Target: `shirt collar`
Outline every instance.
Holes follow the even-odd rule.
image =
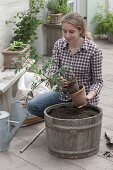
[[[88,50],[89,38],[88,40],[85,36],[83,44],[81,48],[81,49]],[[63,40],[63,47],[64,49],[68,47],[68,43],[66,42],[64,38],[62,38]]]
[[[63,40],[63,47],[64,49],[68,47],[68,43],[66,41],[64,37],[62,38]]]

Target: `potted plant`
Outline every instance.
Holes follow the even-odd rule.
[[[49,2],[48,0],[47,7],[47,8],[49,12],[48,14],[50,18],[50,21],[49,22],[53,24],[58,23],[60,23],[60,20],[62,16],[63,15],[71,11],[71,10],[68,4],[68,0],[50,0]]]
[[[7,24],[10,23],[14,25],[14,35],[11,40],[10,43],[9,47],[5,50],[3,51],[4,59],[4,67],[7,68],[16,68],[16,65],[20,66],[21,69],[25,64],[21,62],[25,62],[25,58],[27,59],[29,55],[29,57],[32,58],[37,58],[39,54],[38,54],[36,49],[34,46],[34,40],[37,39],[37,35],[36,31],[38,26],[47,22],[47,18],[44,19],[37,16],[37,15],[40,11],[41,8],[44,8],[44,4],[43,1],[37,0],[39,1],[31,0],[31,4],[30,9],[26,10],[28,11],[18,12],[14,17],[15,21],[6,21]],[[28,56],[28,52],[26,54],[26,50],[30,52]],[[24,60],[23,59],[23,55],[25,55]],[[9,61],[9,65],[8,63]],[[27,54],[27,57],[26,55]]]
[[[70,97],[71,97],[73,102],[76,107],[80,108],[86,105],[87,104],[86,97],[85,87],[83,85],[79,85],[77,80],[76,77],[72,77],[69,81],[67,89],[67,93],[68,92]]]
[[[28,51],[29,49],[28,45],[23,43],[24,42],[18,41],[14,41],[8,45],[10,46],[1,53],[4,55],[4,68],[15,68],[17,65],[20,69],[21,68],[23,67],[25,63],[24,60],[27,61],[25,60],[29,57],[28,53],[29,55]]]
[[[95,31],[96,34],[101,36],[102,35],[106,35],[108,39],[109,42],[113,42],[113,12],[110,12],[108,9],[100,7],[101,9],[101,13],[96,13],[96,15],[95,15],[93,20],[95,23],[96,24]]]

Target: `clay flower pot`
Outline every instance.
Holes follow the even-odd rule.
[[[4,67],[5,69],[9,69],[13,68],[14,69],[18,67],[21,68],[25,67],[26,64],[29,60],[29,48],[31,47],[27,46],[24,48],[25,49],[13,51],[8,48],[3,51],[2,53],[4,57]]]
[[[62,14],[63,13],[54,14],[50,13],[47,15],[51,18],[50,19],[49,23],[52,24],[57,24],[61,22]]]
[[[80,90],[74,93],[69,94],[72,99],[72,100],[76,107],[80,108],[86,105],[87,103],[86,97],[85,86],[82,85],[80,86],[79,87]]]
[[[80,108],[86,105],[87,103],[86,97],[85,86],[81,85],[79,85],[77,80],[76,77],[72,77],[69,81],[69,83],[67,89],[68,92],[70,97],[72,98],[72,100],[76,107]]]

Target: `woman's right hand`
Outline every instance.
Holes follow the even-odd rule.
[[[69,83],[69,81],[68,81],[62,77],[60,77],[60,81],[62,89],[63,88],[67,88]]]

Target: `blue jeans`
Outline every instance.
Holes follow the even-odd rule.
[[[30,113],[36,116],[42,117],[43,119],[44,115],[44,110],[48,107],[52,105],[62,103],[67,101],[63,101],[59,99],[60,97],[60,93],[58,92],[47,92],[42,95],[36,97],[30,101],[28,103],[27,108]]]

